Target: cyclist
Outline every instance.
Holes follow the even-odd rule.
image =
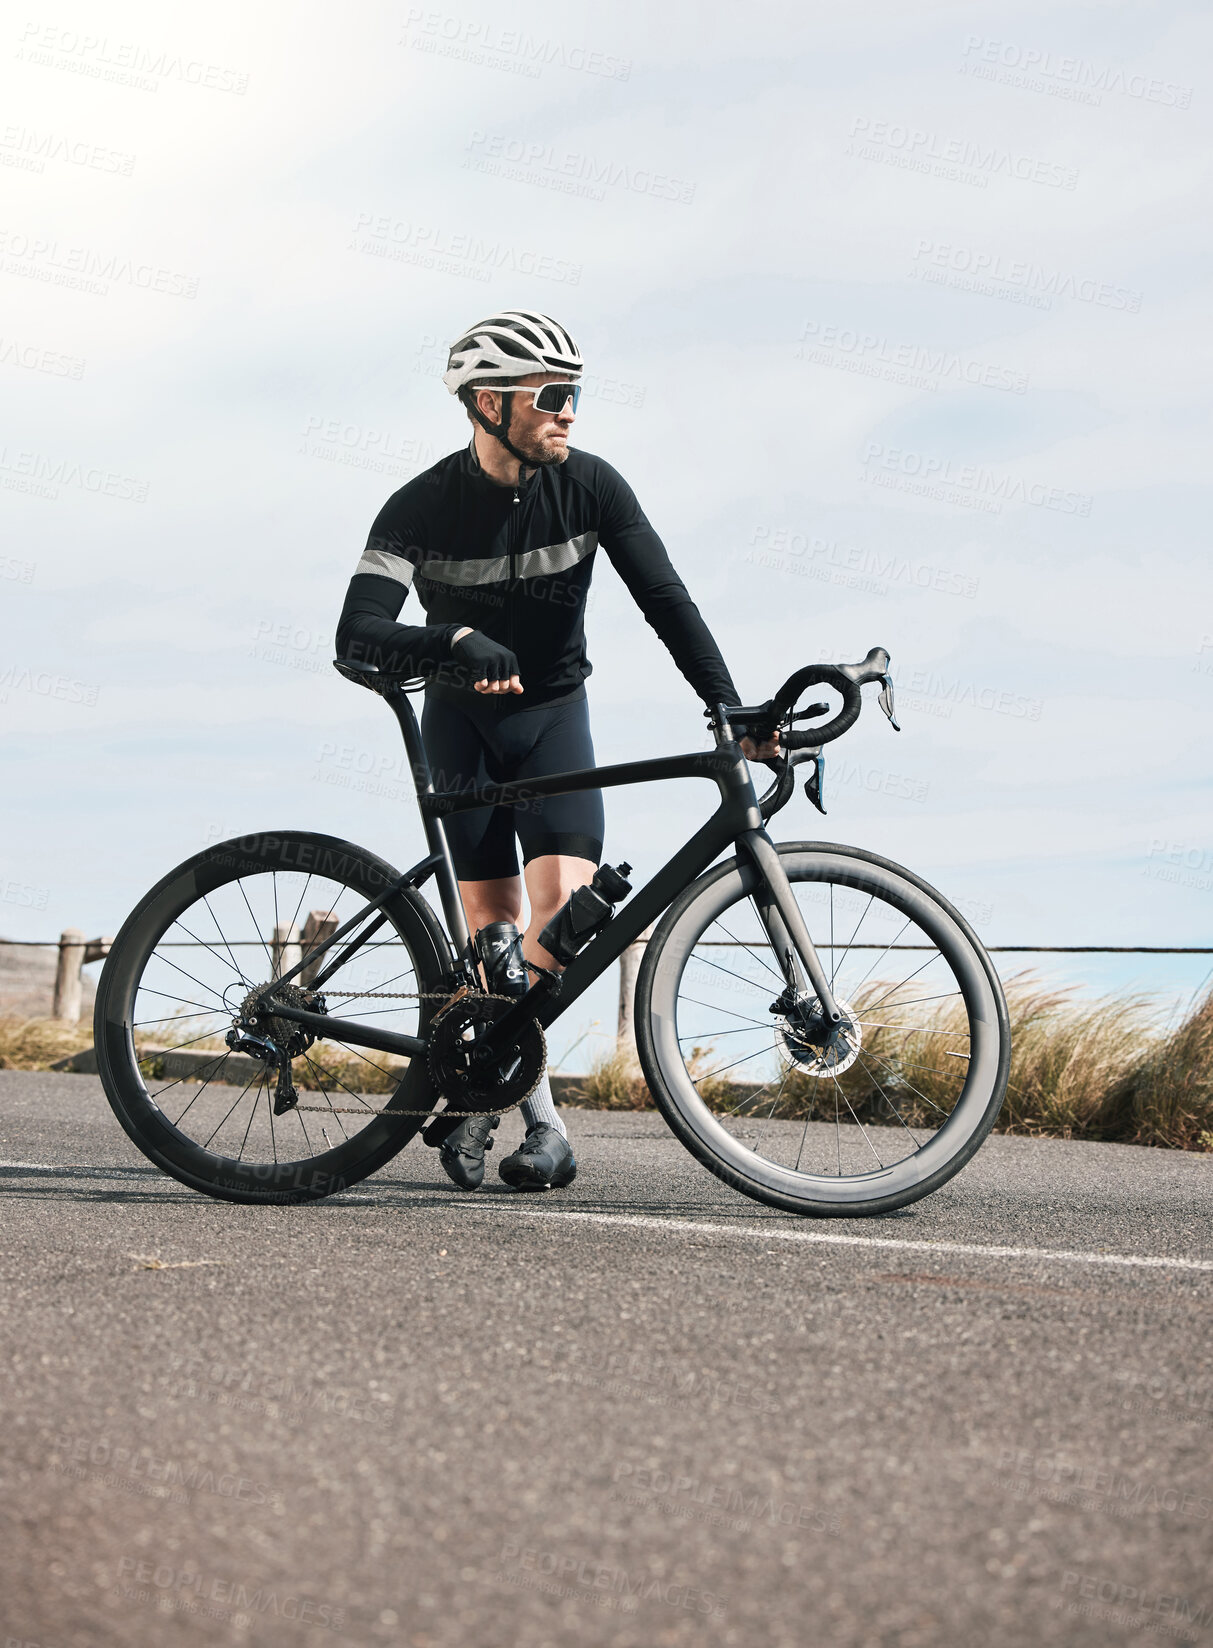
[[[494,314],[463,332],[450,349],[444,384],[461,401],[473,426],[471,441],[396,491],[380,511],[348,589],[336,636],[341,654],[427,679],[421,729],[437,790],[516,780],[595,766],[584,681],[591,671],[584,644],[584,612],[596,549],[600,544],[687,680],[705,702],[741,703],[714,639],[629,486],[610,464],[568,443],[581,393],[582,357],[568,331],[545,314],[518,309]],[[600,790],[452,814],[445,825],[470,931],[522,919],[522,890],[515,839],[520,843],[531,918],[521,941],[525,961],[547,969],[558,965],[537,937],[576,887],[590,881],[603,856],[604,812]],[[500,1162],[499,1176],[515,1189],[543,1189],[570,1184],[577,1165],[545,1076],[521,1109],[527,1133],[521,1148]],[[446,1130],[426,1128],[448,1175],[462,1188],[477,1188],[498,1116],[472,1116]],[[405,626],[396,620],[410,588],[415,588],[429,622]],[[527,985],[522,968],[508,978],[501,969],[486,985],[510,993]],[[778,745],[742,738],[747,760],[777,754]]]

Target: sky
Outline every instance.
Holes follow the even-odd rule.
[[[403,868],[424,850],[390,711],[331,670],[334,622],[372,520],[390,493],[468,439],[465,416],[440,382],[448,342],[479,317],[508,306],[552,313],[579,341],[588,372],[571,444],[602,455],[628,478],[710,626],[744,698],[764,699],[800,665],[891,652],[901,734],[870,704],[856,729],[828,752],[825,819],[798,793],[771,826],[776,839],[839,839],[903,861],[958,904],[988,944],[1207,945],[1213,883],[1208,726],[1213,693],[1213,574],[1208,553],[1210,12],[1181,4],[665,4],[260,5],[202,9],[94,3],[12,11],[2,62],[0,558],[0,695],[4,758],[0,936],[110,935],[153,880],[207,843],[259,828],[312,828],[362,843]],[[599,763],[707,747],[700,703],[601,555],[587,621],[591,714]],[[712,810],[714,788],[684,781],[607,792],[607,858],[654,873]],[[1039,972],[1090,989],[1132,986],[1172,1004],[1202,983],[1209,958],[1040,957]],[[575,1070],[613,1037],[615,980],[608,975],[551,1032],[553,1063]]]

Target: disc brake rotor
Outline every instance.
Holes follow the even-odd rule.
[[[836,1004],[843,1016],[837,1024],[829,1024],[816,1001],[801,1003],[776,1028],[778,1042],[789,1061],[805,1074],[814,1077],[833,1077],[850,1068],[857,1058],[862,1044],[862,1032],[855,1010],[840,998],[836,998]]]

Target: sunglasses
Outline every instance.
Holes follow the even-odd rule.
[[[492,385],[493,390],[498,393],[515,392],[532,394],[535,410],[552,414],[560,414],[571,397],[573,413],[576,412],[583,386],[574,382],[555,382],[538,387],[519,385]]]

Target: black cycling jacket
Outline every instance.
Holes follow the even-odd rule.
[[[483,472],[472,441],[467,448],[449,455],[394,493],[378,515],[348,590],[337,631],[338,655],[427,678],[427,690],[455,702],[482,701],[450,647],[456,631],[469,625],[514,651],[524,692],[507,700],[519,709],[576,697],[592,668],[585,651],[584,613],[596,549],[600,543],[687,680],[705,702],[739,703],[737,692],[710,632],[628,484],[604,459],[571,448],[565,462],[525,472],[517,488],[496,484]],[[410,588],[414,588],[430,622],[408,626],[395,621]]]

